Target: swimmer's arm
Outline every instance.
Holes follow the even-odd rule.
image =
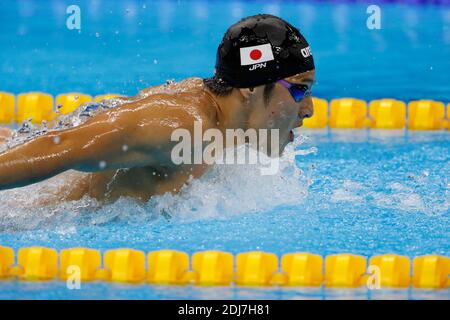
[[[41,181],[70,169],[83,169],[87,171],[95,171],[93,161],[97,158],[107,160],[114,159],[114,149],[113,144],[120,142],[124,135],[119,123],[114,122],[108,122],[103,114],[80,126],[57,132],[52,132],[17,146],[0,154],[0,190],[20,187]],[[100,170],[98,161],[96,170]]]
[[[126,144],[129,139],[125,121],[121,120],[122,115],[113,120],[109,119],[105,114],[100,114],[81,126],[57,132],[53,132],[39,137],[0,154],[0,190],[20,187],[41,181],[70,169],[92,172],[99,171],[103,169],[118,167],[129,167],[144,164],[148,160],[144,157],[137,155],[133,158],[129,153],[127,158],[123,156],[122,145]]]
[[[171,142],[171,135],[174,129],[170,124],[176,123],[182,127],[192,126],[193,120],[182,111],[175,110],[168,115],[166,109],[155,106],[140,108],[138,103],[133,103],[98,115],[80,126],[62,131],[48,133],[0,154],[0,190],[20,187],[41,181],[70,169],[88,172],[95,172],[105,170],[163,164],[165,160],[170,166],[170,153],[172,146],[177,142]]]

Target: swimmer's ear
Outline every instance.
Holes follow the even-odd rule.
[[[244,99],[248,100],[254,93],[255,92],[254,88],[241,88],[239,89],[238,89],[243,97],[244,97]]]

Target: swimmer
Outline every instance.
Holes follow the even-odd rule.
[[[303,119],[313,116],[311,90],[315,77],[315,67],[309,44],[296,28],[280,18],[270,15],[257,15],[242,19],[227,30],[218,48],[214,75],[208,79],[190,78],[183,81],[145,89],[133,97],[123,98],[121,105],[95,114],[79,126],[58,131],[52,131],[0,153],[0,190],[16,188],[39,182],[69,170],[76,170],[79,174],[60,190],[59,201],[78,200],[87,195],[103,202],[113,201],[121,197],[132,197],[146,202],[152,195],[179,191],[191,176],[195,178],[201,176],[208,168],[207,164],[175,165],[171,159],[171,151],[179,141],[171,141],[171,133],[178,128],[184,128],[193,133],[195,121],[202,121],[202,129],[216,128],[225,133],[225,129],[279,129],[280,151],[294,138],[292,129],[302,125]],[[3,129],[0,133],[0,142],[11,134]]]

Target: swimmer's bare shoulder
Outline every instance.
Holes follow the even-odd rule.
[[[200,79],[193,78],[174,86],[165,91],[160,91],[99,114],[77,127],[55,132],[51,132],[4,152],[0,156],[0,190],[23,186],[43,180],[62,172],[71,169],[88,172],[96,172],[123,168],[146,167],[162,167],[169,168],[174,166],[170,158],[171,149],[177,142],[171,140],[172,132],[178,128],[185,128],[192,132],[194,127],[194,121],[202,121],[203,128],[213,127],[216,122],[216,111],[209,96],[204,92]]]

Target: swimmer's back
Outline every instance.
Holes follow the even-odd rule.
[[[199,176],[206,168],[198,166],[183,170],[183,166],[175,166],[170,159],[170,153],[175,142],[167,141],[169,132],[164,133],[164,128],[169,128],[171,133],[176,127],[182,127],[192,130],[194,121],[201,121],[212,126],[216,121],[216,109],[212,106],[210,98],[204,91],[202,80],[198,78],[192,78],[181,82],[155,88],[151,88],[123,105],[107,111],[103,117],[113,117],[118,113],[130,113],[127,119],[130,135],[139,135],[138,139],[142,144],[156,138],[150,145],[158,145],[157,151],[148,149],[147,164],[141,167],[113,169],[80,176],[69,188],[65,187],[61,191],[62,200],[77,200],[86,195],[101,200],[113,201],[122,196],[136,198],[146,202],[151,195],[177,191],[186,181],[190,175]],[[151,122],[161,123],[159,132],[150,131],[146,132],[135,128],[140,128]],[[163,137],[161,141],[157,141],[159,136]]]

